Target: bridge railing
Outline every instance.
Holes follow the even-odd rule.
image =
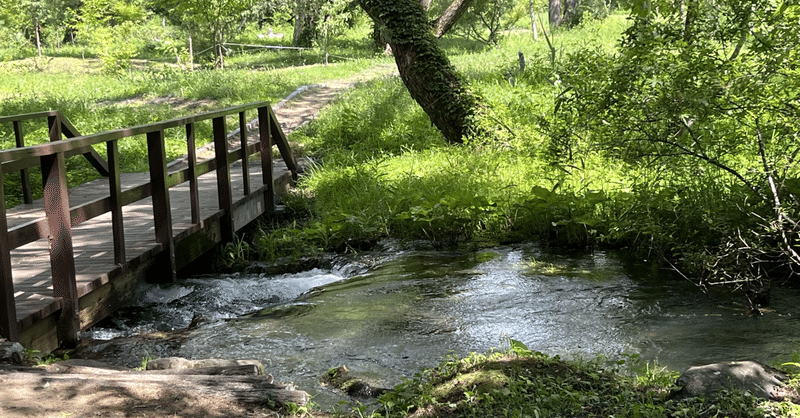
[[[54,111],[11,117],[0,118],[0,123],[12,121],[17,132],[19,121],[40,117],[47,117],[51,142],[43,144],[0,151],[0,305],[0,336],[16,342],[19,330],[14,297],[11,250],[41,239],[48,239],[54,299],[60,300],[61,310],[59,328],[60,340],[75,342],[79,331],[78,310],[78,296],[71,229],[75,226],[106,213],[111,212],[114,260],[119,269],[125,270],[127,264],[122,207],[148,197],[152,198],[156,244],[164,251],[168,251],[168,260],[171,266],[171,281],[175,278],[175,259],[169,193],[169,188],[189,181],[192,224],[200,222],[198,176],[216,169],[219,208],[223,215],[221,220],[223,241],[230,241],[235,231],[231,215],[233,201],[230,170],[231,163],[241,160],[245,195],[251,193],[248,156],[260,152],[264,188],[264,206],[269,211],[275,209],[275,194],[273,189],[272,144],[276,145],[289,170],[296,176],[298,167],[286,138],[268,102],[259,102],[150,124],[60,140],[65,126],[74,131],[60,112]],[[109,196],[71,208],[68,197],[65,159],[72,155],[88,153],[93,146],[102,144],[106,146]],[[21,172],[36,167],[41,167],[44,199],[44,217],[10,228],[7,223],[3,177],[10,173]],[[118,141],[135,136],[146,136],[150,177],[148,183],[122,191],[119,164],[120,159]],[[168,173],[164,130],[185,127],[188,161],[188,168]],[[215,155],[213,159],[198,163],[196,158],[195,123],[211,120]],[[230,151],[225,117],[238,115],[240,146]],[[245,112],[257,110],[259,142],[252,144],[247,143],[248,132]]]
[[[68,119],[58,111],[46,111],[21,115],[8,116],[0,117],[0,125],[7,123],[11,123],[13,127],[16,148],[20,148],[25,147],[23,124],[26,120],[41,119],[45,119],[58,116],[60,125],[60,131],[65,138],[70,138],[82,136]],[[65,156],[70,157],[81,153],[97,171],[103,176],[108,176],[108,169],[107,162],[91,147],[83,147],[85,148],[73,150]],[[20,180],[24,203],[29,204],[33,202],[30,180],[27,167],[20,170]],[[61,135],[55,136],[55,133],[51,131],[49,137],[50,142],[63,139]]]

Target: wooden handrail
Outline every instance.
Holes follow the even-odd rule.
[[[14,308],[14,297],[10,253],[13,249],[45,237],[50,241],[54,296],[61,299],[63,324],[59,325],[61,340],[73,343],[77,337],[77,301],[71,232],[72,227],[111,211],[115,261],[124,269],[126,264],[122,207],[146,197],[152,197],[156,233],[155,242],[167,252],[174,281],[175,261],[169,194],[169,187],[188,181],[194,194],[191,205],[193,223],[198,223],[197,177],[212,170],[217,170],[219,204],[223,236],[232,239],[233,227],[231,208],[230,164],[240,160],[246,168],[249,155],[260,152],[264,179],[264,207],[274,211],[274,193],[272,179],[271,144],[277,145],[288,168],[296,177],[297,165],[285,136],[267,102],[257,102],[215,111],[95,134],[79,136],[43,144],[0,151],[0,276],[0,302],[13,308],[0,309],[0,335],[13,340],[19,335]],[[65,158],[105,142],[108,152],[109,196],[70,209],[66,190]],[[45,184],[46,216],[12,228],[7,227],[2,180],[3,174],[41,165]],[[117,150],[118,140],[144,134],[147,138],[151,181],[143,185],[121,192]],[[186,126],[189,168],[167,174],[164,135],[165,129]],[[258,109],[259,143],[246,145],[246,132],[242,134],[243,147],[229,152],[225,116],[238,114],[240,129],[244,127],[244,112]],[[215,159],[204,163],[196,162],[194,156],[194,123],[211,119],[214,124],[213,132],[216,155]],[[62,129],[76,133],[70,123],[63,124],[60,112],[50,111],[12,117],[1,117],[0,122],[48,117],[51,139],[60,138]],[[245,189],[249,194],[249,183],[245,183]]]

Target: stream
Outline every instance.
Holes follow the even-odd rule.
[[[533,245],[498,247],[475,252],[406,250],[388,244],[384,250],[335,267],[282,275],[242,274],[196,276],[168,286],[153,286],[143,292],[135,304],[118,312],[107,327],[92,329],[92,338],[108,338],[142,332],[185,328],[196,312],[209,320],[192,332],[180,351],[185,358],[259,359],[277,381],[291,382],[314,396],[315,403],[328,407],[343,398],[336,392],[319,384],[319,377],[329,369],[341,365],[378,386],[390,387],[439,362],[448,355],[487,351],[506,346],[508,337],[522,342],[534,350],[567,358],[595,359],[599,355],[612,360],[632,355],[677,370],[706,362],[746,359],[768,362],[789,361],[800,348],[800,289],[783,287],[773,293],[771,309],[762,316],[749,317],[741,295],[722,290],[709,297],[675,273],[657,270],[645,261],[631,262],[605,252],[557,254]]]

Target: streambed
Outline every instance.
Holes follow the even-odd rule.
[[[112,321],[116,326],[91,331],[95,338],[142,332],[185,328],[194,314],[201,314],[209,321],[193,331],[179,353],[186,358],[249,358],[261,360],[278,381],[292,382],[314,396],[318,405],[333,405],[340,396],[317,381],[326,370],[341,365],[381,386],[391,386],[423,369],[434,366],[445,356],[502,347],[506,338],[519,340],[534,350],[569,358],[604,356],[611,359],[637,354],[643,359],[680,370],[697,363],[748,358],[768,362],[791,359],[792,354],[800,349],[800,290],[786,287],[773,294],[771,310],[761,317],[750,317],[739,296],[722,291],[709,297],[679,276],[655,269],[646,261],[624,262],[614,255],[601,252],[563,255],[546,251],[534,245],[500,247],[473,252],[405,250],[388,245],[383,251],[363,256],[361,261],[286,275],[243,274],[198,276],[167,286],[150,287],[132,307],[120,311]],[[363,268],[365,258],[371,261],[371,268]]]

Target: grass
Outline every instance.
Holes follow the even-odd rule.
[[[731,392],[706,399],[697,398],[677,400],[670,397],[677,374],[652,364],[643,364],[632,356],[629,361],[606,365],[602,360],[573,362],[532,351],[517,341],[509,340],[509,347],[493,352],[445,359],[438,366],[402,383],[380,398],[380,407],[371,417],[612,417],[800,417],[800,409],[797,405],[800,380],[796,375],[788,383],[790,395],[783,401],[760,400],[743,393]]]

